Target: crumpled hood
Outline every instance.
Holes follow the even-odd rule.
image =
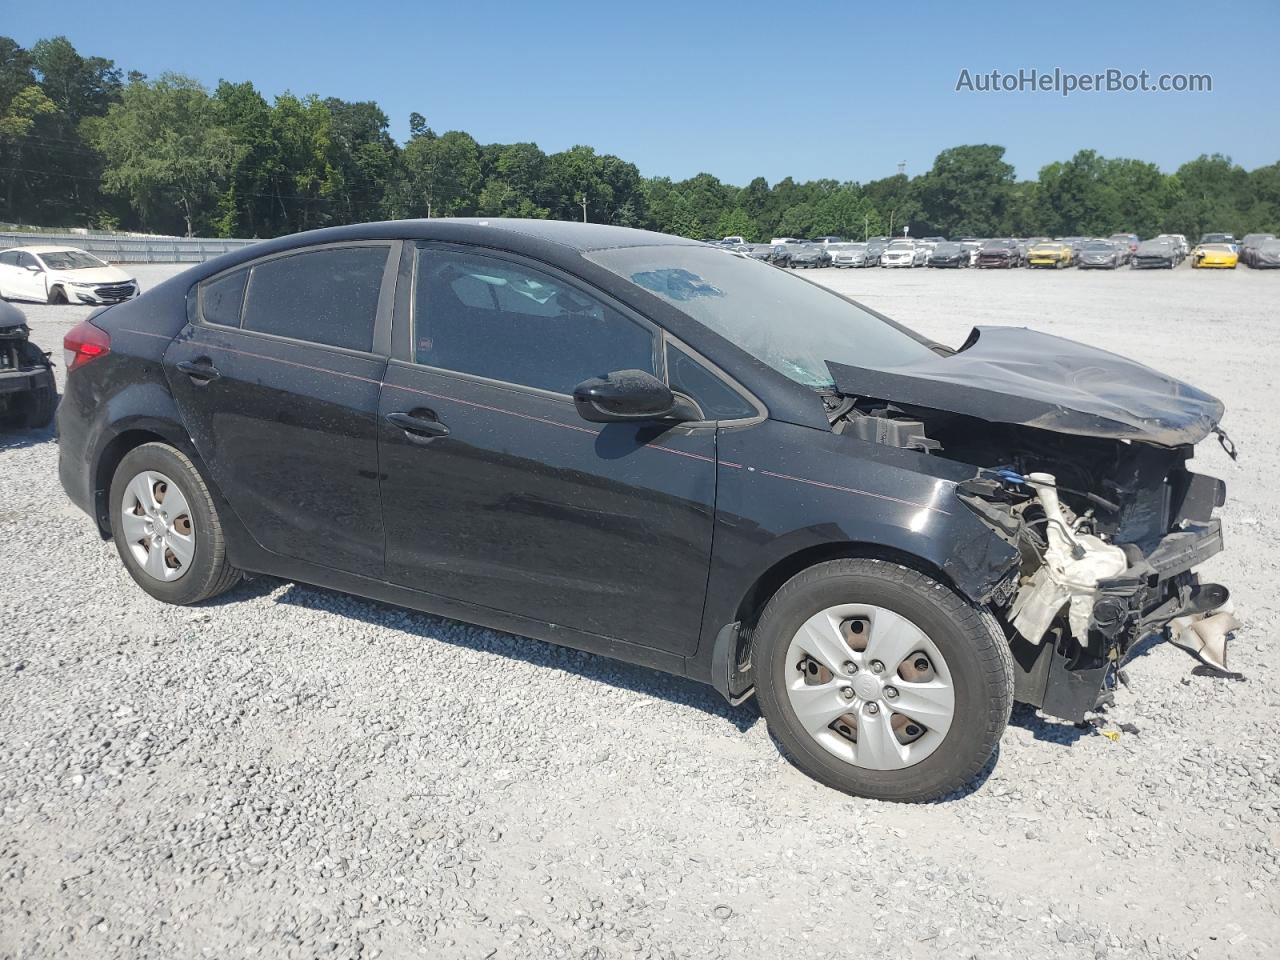
[[[26,319],[24,315],[19,309],[4,301],[0,301],[0,329],[6,329],[18,326],[25,323]]]
[[[1200,442],[1214,429],[1225,411],[1221,401],[1188,384],[1110,352],[1024,328],[976,326],[958,352],[886,369],[863,368],[827,362],[837,390],[848,396],[872,398],[980,418],[989,422],[1016,424],[1066,434],[1138,441],[1169,447]]]

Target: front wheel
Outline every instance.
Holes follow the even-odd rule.
[[[32,430],[39,430],[47,428],[53,420],[58,400],[55,388],[52,385],[37,387],[15,398],[12,402],[11,412],[7,420],[17,427]]]
[[[926,802],[960,789],[980,772],[995,750],[1007,722],[1012,704],[1012,659],[1006,639],[990,613],[967,602],[942,583],[914,570],[886,561],[851,559],[821,563],[793,577],[771,598],[755,630],[756,683],[761,707],[771,731],[800,770],[829,786],[858,796],[895,801]]]
[[[189,456],[171,445],[156,442],[144,444],[127,453],[115,471],[110,489],[110,520],[112,535],[120,557],[131,576],[150,596],[168,603],[183,605],[195,604],[228,590],[242,575],[227,559],[223,532],[214,498]]]

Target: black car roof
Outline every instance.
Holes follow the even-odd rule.
[[[494,246],[539,258],[553,261],[597,250],[627,247],[663,245],[703,245],[699,241],[645,230],[582,222],[494,217],[490,218],[441,218],[382,221],[318,229],[262,241],[210,260],[181,275],[186,283],[194,282],[226,269],[266,256],[315,245],[363,240],[434,240]]]
[[[293,235],[299,245],[355,239],[403,239],[414,238],[447,239],[465,233],[474,238],[476,233],[503,234],[503,241],[519,246],[519,239],[552,243],[581,252],[622,247],[675,244],[690,245],[700,241],[650,231],[592,223],[536,219],[478,218],[440,218],[385,221],[330,228]]]

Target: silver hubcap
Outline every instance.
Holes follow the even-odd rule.
[[[128,549],[140,567],[151,577],[164,582],[177,580],[186,573],[194,557],[196,534],[188,503],[178,486],[168,477],[156,471],[145,471],[135,476],[126,487],[121,505],[121,527]]]
[[[786,684],[790,705],[798,721],[824,749],[845,762],[868,769],[893,770],[917,764],[935,751],[945,737],[954,716],[954,688],[947,665],[936,645],[910,620],[885,608],[866,604],[841,604],[815,614],[799,628],[787,651]]]

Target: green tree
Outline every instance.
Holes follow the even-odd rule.
[[[326,153],[327,176],[323,192],[330,202],[333,217],[338,222],[346,223],[376,220],[384,216],[384,203],[388,182],[394,174],[398,158],[397,147],[388,132],[388,117],[372,102],[349,102],[329,97],[322,102],[330,115]]]
[[[867,183],[863,189],[868,201],[880,214],[884,233],[901,236],[903,224],[921,220],[923,212],[912,181],[903,174],[898,174]]]
[[[273,206],[278,213],[282,233],[327,226],[333,220],[326,189],[330,181],[328,156],[332,115],[319,98],[314,96],[299,98],[289,92],[276,98],[271,115],[272,136],[279,150],[279,163],[272,168],[270,193]]]
[[[1039,175],[1038,218],[1046,232],[1056,236],[1084,235],[1091,236],[1105,235],[1119,228],[1119,214],[1116,197],[1108,182],[1107,161],[1093,150],[1080,150],[1069,161],[1051,163],[1042,168]]]
[[[218,123],[227,130],[240,148],[228,177],[228,183],[219,200],[219,213],[215,229],[218,236],[241,237],[269,236],[288,230],[287,218],[276,208],[272,191],[283,170],[281,148],[275,137],[272,108],[250,82],[232,84],[222,80],[214,93],[214,104],[218,114]]]
[[[474,214],[480,188],[480,170],[479,147],[470,135],[460,131],[450,131],[440,136],[420,136],[411,140],[404,150],[402,159],[406,184],[406,215],[434,217]]]
[[[87,138],[106,160],[105,185],[110,191],[127,195],[137,206],[145,224],[167,228],[180,218],[189,237],[198,225],[212,220],[213,199],[236,161],[239,148],[227,130],[217,124],[218,113],[208,92],[195,79],[175,74],[164,74],[155,82],[139,81],[127,86],[119,103],[112,104],[105,118],[89,117],[83,125]]]
[[[506,145],[494,145],[494,159],[479,198],[477,211],[480,215],[543,218],[549,217],[549,210],[540,204],[546,160],[545,154],[533,143],[517,143]]]
[[[815,221],[811,230],[814,235],[827,236],[832,235],[860,239],[869,232],[869,226],[873,211],[861,189],[856,184],[846,183],[827,193],[817,201]]]
[[[1170,221],[1177,224],[1177,231],[1186,234],[1194,243],[1203,232],[1223,231],[1243,233],[1250,225],[1245,220],[1245,211],[1248,207],[1249,175],[1223,154],[1203,155],[1181,166],[1176,173],[1179,196],[1176,207],[1171,211]]]
[[[735,236],[742,236],[748,240],[754,242],[760,239],[758,226],[742,207],[737,207],[720,215],[714,232],[718,237]]]
[[[931,169],[921,179],[915,190],[921,207],[920,216],[935,230],[948,236],[989,236],[998,232],[1004,220],[1011,189],[1015,181],[1015,169],[1004,160],[1004,147],[983,144],[952,147],[938,154]]]

